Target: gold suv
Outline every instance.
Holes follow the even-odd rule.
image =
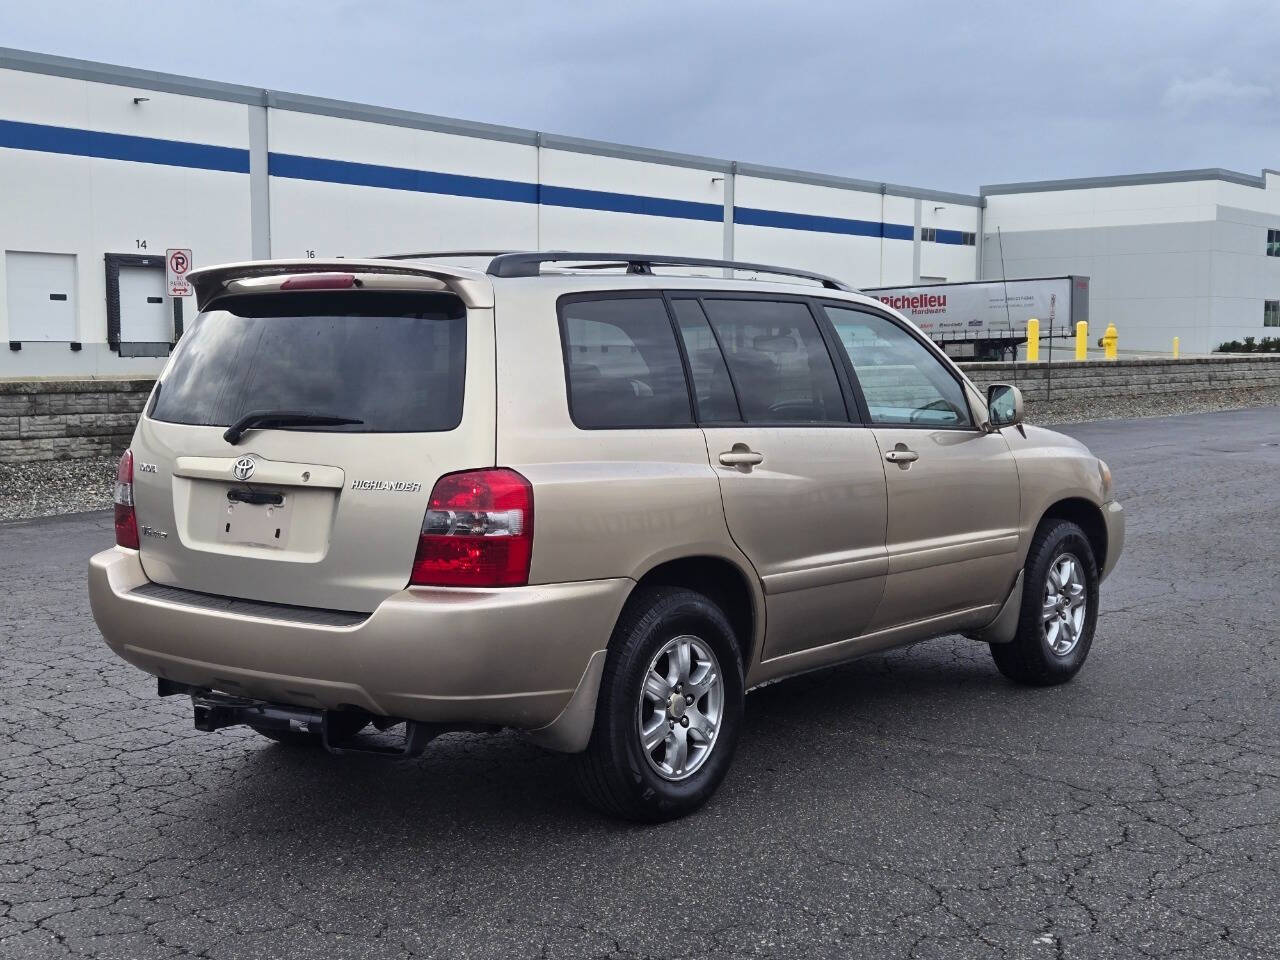
[[[88,583],[95,621],[117,655],[159,678],[159,693],[191,695],[199,729],[245,724],[282,743],[412,755],[443,730],[516,728],[550,749],[577,754],[584,793],[601,808],[630,819],[663,820],[697,809],[725,776],[741,729],[745,690],[767,681],[946,633],[988,642],[998,670],[1019,683],[1066,682],[1084,664],[1094,633],[1101,583],[1121,553],[1124,525],[1107,466],[1074,439],[1023,424],[1020,391],[1000,384],[983,394],[903,316],[827,277],[760,265],[618,254],[510,253],[242,263],[192,272],[200,312],[161,376],[118,470],[114,547],[91,558]]]

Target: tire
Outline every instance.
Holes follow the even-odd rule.
[[[254,727],[250,726],[255,732],[279,744],[294,748],[312,749],[322,747],[323,741],[319,732],[306,732]],[[358,712],[337,712],[332,715],[331,730],[336,737],[336,743],[345,742],[360,733],[369,722],[368,717]]]
[[[1014,639],[1009,643],[989,645],[994,662],[1002,674],[1015,682],[1036,686],[1051,686],[1071,680],[1084,664],[1092,644],[1098,611],[1099,579],[1096,561],[1090,544],[1082,529],[1071,521],[1050,519],[1042,522],[1033,539],[1024,569],[1023,592],[1018,627]],[[1074,565],[1074,573],[1065,589],[1060,585],[1067,560]],[[1075,597],[1083,602],[1083,610],[1078,610]],[[1050,610],[1050,600],[1055,601],[1055,610]],[[1057,578],[1050,580],[1051,571]]]
[[[584,797],[597,808],[619,818],[651,823],[675,819],[699,809],[715,791],[728,771],[740,732],[744,698],[742,658],[732,628],[722,610],[706,596],[687,589],[659,586],[639,588],[627,603],[612,634],[598,697],[593,731],[586,751],[575,758],[576,777]],[[647,752],[643,739],[646,735],[655,746]],[[653,664],[657,678],[648,676]]]

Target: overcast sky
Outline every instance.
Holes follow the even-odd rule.
[[[257,86],[678,151],[970,193],[983,183],[1217,166],[1253,173],[1280,165],[1280,1],[1192,0],[1023,3],[887,0],[876,2],[659,2],[458,0],[448,3],[383,0],[92,2],[0,2],[0,45]]]

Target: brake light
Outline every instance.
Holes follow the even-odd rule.
[[[512,469],[496,468],[443,475],[434,486],[422,526],[409,584],[414,585],[489,587],[525,585],[528,581],[533,537],[533,494],[528,480]]]
[[[330,289],[349,289],[356,285],[356,277],[352,274],[308,274],[289,278],[283,281],[280,290]]]
[[[125,450],[119,461],[113,499],[114,503],[114,519],[116,542],[119,546],[135,549],[139,549],[139,537],[134,506],[133,487],[133,456],[131,450]]]

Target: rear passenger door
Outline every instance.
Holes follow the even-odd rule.
[[[732,538],[753,563],[764,585],[767,621],[764,658],[771,659],[858,636],[869,623],[880,600],[886,572],[886,502],[884,473],[874,438],[849,414],[844,380],[808,301],[800,299],[671,294],[670,299],[692,376],[696,414],[707,441],[710,461],[719,479],[726,518]]]
[[[1000,432],[984,432],[974,418],[960,380],[915,333],[892,318],[871,310],[827,303],[824,308],[851,368],[885,466],[888,495],[888,577],[884,599],[871,627],[876,630],[916,623],[928,634],[927,621],[947,620],[944,629],[966,625],[954,621],[1005,599],[1016,575],[1020,486],[1011,451]]]

